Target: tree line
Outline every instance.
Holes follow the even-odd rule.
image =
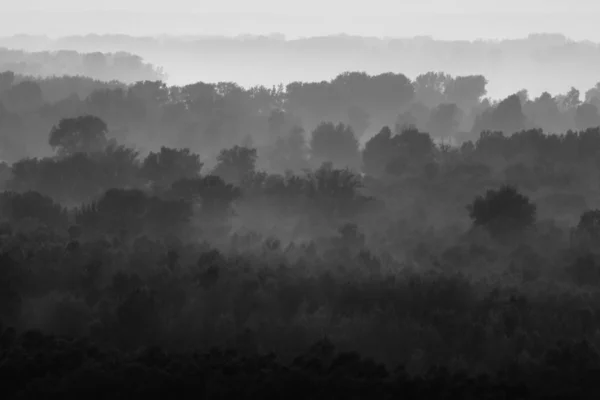
[[[595,87],[587,91],[583,99],[575,88],[565,94],[553,95],[545,93],[531,100],[525,90],[502,100],[495,101],[485,97],[487,80],[481,75],[453,77],[443,73],[426,72],[412,81],[402,74],[387,73],[373,76],[358,72],[344,73],[329,81],[307,83],[297,82],[270,88],[259,86],[246,89],[234,83],[196,83],[181,87],[169,86],[158,80],[148,80],[130,84],[115,82],[107,83],[81,77],[70,77],[35,79],[4,71],[0,76],[0,129],[3,152],[0,157],[11,162],[27,156],[45,156],[52,153],[45,139],[48,129],[62,119],[94,114],[110,126],[110,135],[123,143],[144,146],[143,151],[158,150],[161,146],[187,148],[213,160],[221,149],[235,145],[250,144],[262,154],[276,156],[283,147],[297,145],[301,136],[307,136],[322,123],[345,124],[361,146],[384,126],[413,126],[437,140],[461,142],[476,139],[482,131],[502,131],[507,135],[523,130],[542,129],[549,134],[583,130],[600,125],[598,110],[599,89]],[[281,160],[272,160],[274,170],[281,172],[286,169]],[[281,137],[291,143],[281,142]]]

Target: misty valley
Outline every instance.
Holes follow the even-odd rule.
[[[178,398],[429,399],[600,399],[600,83],[589,88],[531,95],[526,88],[502,98],[488,97],[488,76],[421,71],[413,80],[400,72],[343,72],[328,80],[246,87],[235,82],[168,84],[167,72],[132,53],[37,52],[0,48],[0,391],[5,399],[46,398],[132,399],[158,396]]]

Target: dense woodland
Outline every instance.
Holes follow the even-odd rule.
[[[9,376],[8,395],[24,398],[50,392],[64,395],[75,388],[89,398],[108,398],[127,379],[129,390],[122,398],[190,390],[208,396],[288,396],[290,389],[301,398],[336,398],[332,393],[423,398],[482,398],[484,392],[495,398],[584,398],[598,388],[593,374],[600,366],[600,248],[599,174],[600,170],[600,87],[530,99],[525,90],[498,101],[485,98],[487,80],[482,76],[453,77],[442,73],[426,73],[412,81],[401,74],[344,73],[330,81],[245,89],[233,83],[197,83],[180,88],[157,81],[109,84],[82,77],[32,78],[6,71],[0,75],[0,132],[2,156],[0,207],[0,375]],[[107,389],[82,392],[100,383]],[[151,393],[140,388],[152,381]]]

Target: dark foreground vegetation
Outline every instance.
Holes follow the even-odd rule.
[[[29,331],[17,337],[12,329],[3,330],[2,343],[3,359],[0,368],[4,380],[3,395],[10,399],[41,398],[56,396],[63,398],[115,399],[142,399],[163,397],[188,399],[217,398],[254,399],[258,398],[323,399],[368,399],[372,398],[437,399],[595,399],[600,393],[598,382],[598,354],[585,342],[568,343],[554,348],[534,368],[518,362],[492,376],[481,373],[474,375],[463,369],[455,371],[444,368],[432,368],[417,377],[410,376],[402,366],[392,370],[354,352],[341,352],[325,339],[316,343],[292,361],[284,364],[272,353],[260,355],[245,355],[236,351],[213,348],[210,352],[168,353],[157,347],[147,347],[135,353],[125,353],[101,349],[85,340],[64,339],[46,335],[36,331]]]
[[[577,90],[556,98],[549,95],[530,101],[523,92],[496,103],[481,101],[482,89],[466,96],[459,79],[433,73],[388,92],[390,82],[406,82],[401,75],[346,74],[329,83],[292,85],[286,92],[247,92],[232,85],[197,84],[194,89],[168,88],[159,82],[143,82],[126,88],[102,89],[83,102],[73,99],[75,113],[58,116],[42,136],[31,133],[27,140],[48,148],[48,157],[19,159],[2,165],[0,245],[0,372],[8,398],[38,398],[54,394],[94,398],[197,394],[211,397],[392,398],[597,398],[600,336],[600,212],[597,208],[600,149],[596,88],[581,103]],[[30,92],[7,73],[3,104],[6,137],[18,143],[20,122],[43,114],[38,123],[52,119],[48,104],[24,111],[29,101],[13,102]],[[167,125],[195,146],[163,146],[144,154],[124,143],[130,130],[158,129]],[[454,111],[469,109],[473,116],[468,140],[459,140]],[[392,120],[359,146],[357,131],[367,132],[366,109],[380,121]],[[233,144],[219,151],[208,168],[197,145]],[[577,125],[565,133],[547,134],[539,126],[546,123],[553,127]],[[349,124],[338,119],[342,103],[351,110]],[[102,105],[100,116],[81,110]],[[338,96],[334,102],[319,92],[325,89]],[[244,128],[264,133],[245,137]],[[466,80],[485,84],[484,78],[472,77]],[[264,106],[248,108],[260,98]],[[118,119],[121,130],[111,129]]]

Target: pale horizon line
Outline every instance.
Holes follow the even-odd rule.
[[[576,39],[564,33],[547,31],[548,32],[533,32],[513,37],[480,38],[466,39],[450,39],[438,37],[432,34],[398,35],[368,35],[357,33],[351,33],[342,31],[335,33],[307,35],[298,36],[286,34],[283,32],[274,31],[267,33],[238,33],[234,34],[214,33],[166,33],[146,34],[114,33],[100,33],[96,32],[55,35],[43,34],[33,34],[24,32],[5,35],[0,35],[0,39],[7,39],[23,37],[36,38],[45,38],[51,40],[57,40],[80,37],[83,38],[92,36],[103,37],[116,37],[123,36],[135,39],[160,39],[164,38],[173,39],[196,39],[213,38],[233,39],[256,38],[266,38],[273,39],[278,36],[282,38],[278,40],[287,42],[301,40],[321,38],[335,38],[346,37],[358,39],[397,40],[406,40],[427,39],[440,42],[496,42],[522,40],[528,40],[535,36],[553,36],[558,37],[562,36],[567,42],[600,44],[600,41],[585,39]]]

